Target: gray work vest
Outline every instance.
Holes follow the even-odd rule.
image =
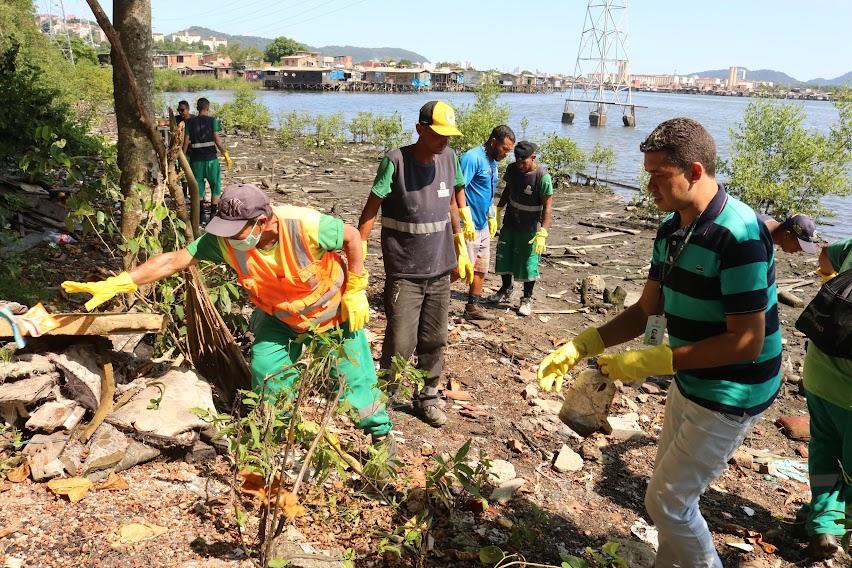
[[[381,240],[385,271],[388,276],[407,278],[428,278],[446,274],[458,265],[454,249],[452,227],[449,219],[450,205],[453,196],[455,177],[455,153],[448,147],[429,164],[418,164],[412,154],[413,144],[389,152],[387,156],[394,168],[391,193],[383,200]]]
[[[504,216],[504,224],[509,228],[517,231],[534,232],[538,230],[541,220],[543,208],[543,199],[540,193],[539,186],[542,178],[547,172],[545,168],[541,166],[529,173],[522,173],[515,162],[508,166],[506,174],[506,186],[505,191],[509,191],[509,200],[506,212]]]
[[[197,115],[189,119],[186,124],[186,131],[189,137],[190,142],[188,159],[193,162],[202,161],[209,161],[217,158],[217,151],[214,140],[214,118],[208,115]]]

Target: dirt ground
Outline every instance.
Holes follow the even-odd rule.
[[[434,550],[426,559],[425,566],[480,565],[453,551],[495,544],[506,550],[521,550],[528,561],[559,563],[559,552],[578,553],[614,539],[639,542],[629,529],[640,519],[649,520],[643,508],[644,489],[651,473],[668,381],[655,380],[643,390],[622,387],[611,414],[637,413],[646,437],[629,441],[599,438],[584,443],[547,410],[532,405],[522,395],[526,386],[535,383],[535,365],[557,344],[590,325],[599,324],[615,315],[611,306],[581,307],[577,283],[587,275],[602,275],[608,287],[622,286],[628,293],[628,304],[638,297],[647,271],[654,228],[609,192],[576,187],[557,189],[549,253],[542,260],[542,278],[535,290],[535,312],[577,311],[573,313],[538,313],[526,318],[517,316],[518,286],[513,307],[491,308],[495,321],[469,323],[461,318],[467,296],[464,284],[453,285],[445,379],[458,381],[473,396],[473,410],[447,400],[448,425],[433,430],[407,413],[404,403],[391,413],[408,474],[416,475],[430,465],[429,455],[455,451],[470,438],[473,456],[483,450],[489,458],[509,461],[527,482],[508,504],[494,504],[480,516],[468,511],[437,522]],[[123,472],[131,490],[122,492],[97,491],[74,505],[51,495],[43,484],[0,482],[0,558],[23,560],[23,566],[248,566],[222,495],[227,466],[222,457],[208,467],[163,459]],[[701,506],[726,567],[747,565],[755,567],[839,566],[849,559],[810,564],[802,545],[790,535],[790,523],[797,508],[809,499],[808,485],[731,464],[702,498]],[[378,151],[348,145],[335,153],[281,152],[270,139],[261,148],[253,141],[229,135],[227,142],[238,168],[223,180],[264,184],[274,202],[307,205],[356,224],[378,162]],[[316,506],[296,526],[315,549],[340,550],[353,547],[359,556],[355,566],[412,565],[412,559],[390,560],[375,553],[378,528],[391,526],[393,512],[377,501],[367,507],[361,499],[359,512],[347,524]],[[785,381],[779,397],[744,443],[744,447],[798,460],[797,442],[787,439],[773,423],[778,416],[807,413],[799,384],[804,343],[792,326],[800,310],[780,305],[785,342]],[[374,352],[378,357],[385,323],[382,310],[383,273],[377,228],[369,241],[371,319],[367,327],[375,335]],[[80,255],[104,259],[96,240],[86,241],[73,249],[43,251],[57,263],[50,284],[83,276],[84,269],[72,259]],[[116,532],[123,523],[147,521],[168,528],[166,534],[130,547],[116,542]],[[777,279],[808,278],[813,269],[811,259],[778,253]],[[578,472],[557,474],[550,461],[565,443],[588,458]],[[761,533],[778,551],[744,553],[726,544],[743,540],[736,526]],[[625,233],[588,239],[607,230],[579,225],[580,220],[642,230],[637,236]],[[815,282],[794,292],[807,301],[817,289]],[[488,275],[485,294],[499,286],[499,276]],[[560,402],[560,395],[542,393],[536,398]],[[565,255],[567,246],[584,252],[578,257]],[[590,446],[601,445],[599,456]]]

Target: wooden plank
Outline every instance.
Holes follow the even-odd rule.
[[[578,222],[579,225],[611,231],[615,231],[628,234],[635,235],[639,235],[641,231],[634,229],[629,229],[602,223],[599,223],[582,220]]]
[[[141,313],[58,313],[51,316],[59,322],[59,327],[47,333],[47,335],[91,335],[104,336],[118,334],[127,334],[145,332],[160,332],[164,326],[164,318],[161,314]],[[0,319],[0,337],[12,337],[12,331],[6,319]]]
[[[613,237],[618,236],[624,236],[624,233],[617,231],[610,231],[591,235],[587,235],[581,238],[585,240],[596,240],[600,239]]]

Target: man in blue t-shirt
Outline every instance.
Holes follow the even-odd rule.
[[[499,178],[498,169],[498,162],[502,160],[512,151],[515,141],[515,135],[511,128],[501,124],[493,129],[488,139],[483,145],[472,148],[461,155],[460,164],[465,180],[465,197],[467,205],[470,209],[475,230],[475,239],[467,242],[469,258],[474,264],[474,279],[469,289],[468,300],[465,310],[465,317],[469,319],[492,319],[479,305],[485,276],[490,262],[490,241],[495,235],[498,227],[495,210],[492,204]]]

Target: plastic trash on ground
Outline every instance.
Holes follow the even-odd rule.
[[[606,432],[609,409],[616,392],[615,384],[599,371],[594,360],[590,360],[592,366],[580,372],[572,381],[565,395],[565,399],[558,417],[567,425],[580,435],[586,437],[595,432]]]

